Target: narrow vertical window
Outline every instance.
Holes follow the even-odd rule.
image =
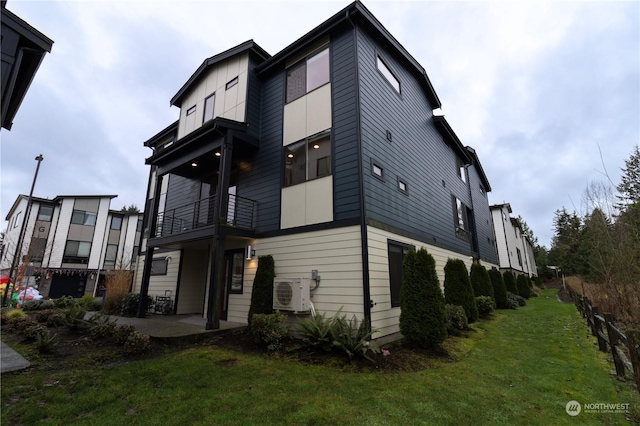
[[[403,264],[404,256],[414,247],[405,244],[393,242],[388,240],[388,253],[389,275],[390,291],[391,307],[400,307],[400,296],[402,283],[403,269]]]
[[[377,57],[377,67],[380,72],[397,92],[400,93],[400,82],[378,55]]]
[[[209,120],[213,119],[214,115],[215,94],[212,94],[206,98],[204,104],[203,123]]]

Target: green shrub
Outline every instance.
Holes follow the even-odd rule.
[[[39,324],[35,320],[27,316],[23,316],[15,315],[17,316],[10,317],[7,329],[7,331],[13,332],[24,333],[25,330],[30,327]]]
[[[458,259],[449,259],[445,267],[445,278],[444,289],[446,303],[463,307],[469,323],[477,322],[478,316],[478,312],[472,288],[469,279],[469,275],[466,266],[462,260]]]
[[[60,309],[64,309],[69,308],[73,306],[78,305],[78,301],[72,297],[70,296],[63,296],[53,301],[56,308]]]
[[[518,294],[526,299],[530,297],[531,293],[531,289],[529,285],[529,280],[527,276],[525,275],[519,275],[516,282],[517,282]]]
[[[24,301],[21,305],[22,310],[26,312],[32,311],[36,311],[42,309],[41,306],[43,302],[42,300],[26,300],[28,301]]]
[[[134,317],[137,315],[140,302],[140,294],[135,294],[127,294],[122,300],[120,307],[120,315],[127,317]],[[151,296],[147,295],[147,310],[150,310],[152,307],[154,302]]]
[[[37,323],[31,323],[22,329],[21,334],[28,340],[36,340],[39,335],[49,334],[47,327],[41,324]]]
[[[80,304],[85,310],[90,311],[98,311],[101,309],[102,305],[101,301],[98,299],[89,294],[85,294],[80,300]]]
[[[480,317],[487,318],[495,308],[495,303],[491,297],[485,296],[476,296],[476,302],[478,309]]]
[[[113,337],[116,329],[117,325],[115,320],[110,320],[109,317],[100,315],[94,315],[90,321],[92,324],[90,331],[91,338],[95,340],[99,340],[105,338]]]
[[[447,324],[445,314],[445,302],[438,280],[434,258],[422,247],[417,253],[412,250],[404,257],[401,293],[401,312],[399,322],[401,332],[409,345],[426,348],[431,348],[443,342],[447,336]]]
[[[46,325],[49,327],[55,327],[60,326],[64,324],[63,320],[63,316],[59,313],[56,312],[52,314],[47,318]]]
[[[461,330],[462,331],[468,328],[468,321],[464,309],[460,306],[448,304],[444,306],[447,320],[447,330],[449,335],[457,336],[461,334]]]
[[[495,299],[494,291],[492,283],[487,271],[485,267],[479,264],[475,263],[471,265],[470,276],[470,280],[472,287],[474,291],[474,296],[487,296]]]
[[[149,350],[150,346],[150,336],[147,335],[134,330],[128,337],[124,344],[124,351],[129,354],[141,354]]]
[[[129,324],[123,324],[116,327],[113,333],[114,340],[120,345],[124,345],[131,334],[135,333],[135,327]]]
[[[339,311],[334,317],[332,321],[333,323],[330,328],[334,347],[339,350],[347,354],[350,360],[356,357],[361,357],[368,358],[368,352],[377,353],[376,349],[370,346],[369,340],[374,331],[369,328],[367,321],[364,320],[359,323],[355,313],[350,320],[347,320],[345,315],[339,315]]]
[[[23,310],[19,309],[10,309],[6,311],[6,317],[9,321],[10,320],[17,318],[25,318],[26,314]]]
[[[76,331],[84,331],[89,330],[91,326],[90,322],[84,319],[86,312],[79,304],[75,304],[70,307],[64,310],[62,314],[62,322],[65,326],[71,330]]]
[[[511,292],[512,294],[519,295],[516,283],[516,279],[515,277],[511,271],[505,271],[503,275],[503,278],[504,282],[507,292]]]
[[[249,328],[251,328],[253,315],[258,314],[269,314],[273,312],[273,283],[275,276],[275,263],[272,256],[268,255],[259,257],[256,273],[253,284],[250,306],[248,314],[248,320]]]
[[[55,349],[58,343],[57,335],[51,336],[50,332],[47,329],[46,333],[36,335],[36,346],[38,350],[42,353],[52,353]]]
[[[50,317],[53,315],[58,313],[56,310],[52,309],[45,309],[47,310],[42,310],[37,312],[35,316],[36,320],[40,323],[47,323]]]
[[[325,318],[325,314],[316,313],[316,314],[299,320],[296,328],[300,335],[303,342],[308,346],[330,352],[333,348],[333,341],[331,331],[331,325],[334,323],[330,320]]]
[[[283,324],[287,317],[286,315],[280,313],[262,314],[256,314],[253,315],[250,332],[256,344],[266,347],[270,351],[276,351],[280,349],[284,341],[289,335],[288,328]]]
[[[503,279],[503,277],[499,270],[492,268],[488,272],[494,291],[494,299],[496,303],[496,307],[500,309],[507,309],[507,291]]]
[[[518,307],[525,306],[526,304],[526,299],[518,295],[514,294],[510,292],[507,292],[508,308],[509,309],[517,309]]]

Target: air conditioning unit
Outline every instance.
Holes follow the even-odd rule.
[[[303,312],[308,312],[310,309],[310,280],[305,278],[280,278],[276,277],[274,280],[273,293],[273,309],[282,311]]]

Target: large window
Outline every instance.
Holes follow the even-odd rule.
[[[161,259],[153,259],[152,262],[151,270],[150,275],[166,275],[167,273],[168,265],[168,261],[165,257]]]
[[[74,209],[72,214],[71,223],[75,224],[91,226],[95,226],[97,214],[94,212],[90,212],[79,210]]]
[[[113,216],[111,222],[110,230],[121,230],[122,224],[122,217],[118,216]]]
[[[215,93],[209,96],[205,99],[204,104],[203,123],[214,118]]]
[[[69,240],[66,244],[63,259],[63,263],[77,263],[84,264],[88,263],[88,259],[90,254],[91,248],[91,243],[87,242],[73,241]]]
[[[37,220],[40,221],[45,221],[50,222],[52,219],[53,212],[53,208],[54,207],[50,206],[41,205],[39,209],[38,217]]]
[[[287,71],[286,103],[291,102],[303,96],[307,93],[329,82],[330,78],[329,63],[329,49],[328,47],[310,56],[291,67]]]
[[[114,244],[108,244],[106,248],[105,258],[104,263],[104,267],[115,267],[117,252],[118,246]]]
[[[29,248],[29,257],[31,262],[42,262],[47,241],[47,238],[37,238],[33,237],[31,241]]]
[[[468,213],[466,205],[454,196],[452,196],[452,202],[454,214],[454,220],[456,232],[456,235],[461,238],[467,240],[469,239],[469,224]]]
[[[285,169],[284,186],[286,187],[294,185],[318,178],[331,175],[331,141],[329,131],[326,131],[319,134],[287,146],[284,151],[285,159]]]
[[[400,83],[399,81],[384,62],[382,60],[378,55],[377,57],[377,67],[380,72],[397,92],[400,93]]]
[[[414,247],[401,243],[395,242],[388,240],[388,251],[389,273],[391,304],[392,307],[400,307],[400,295],[402,282],[403,268],[403,264],[404,256]]]

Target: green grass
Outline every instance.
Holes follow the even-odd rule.
[[[467,338],[448,339],[444,345],[458,360],[452,363],[436,362],[428,369],[418,372],[396,373],[365,372],[321,366],[309,366],[275,357],[252,355],[211,347],[193,347],[150,360],[114,367],[76,370],[69,373],[49,374],[41,369],[2,375],[2,424],[124,425],[291,424],[315,425],[358,424],[381,425],[413,424],[446,425],[486,424],[531,425],[628,425],[624,414],[581,413],[577,418],[566,415],[565,406],[570,399],[585,403],[629,403],[634,410],[640,410],[640,399],[627,385],[616,381],[608,374],[611,367],[597,350],[574,306],[559,304],[553,290],[545,290],[542,297],[530,299],[527,306],[514,311],[498,311],[492,320],[478,322]]]

